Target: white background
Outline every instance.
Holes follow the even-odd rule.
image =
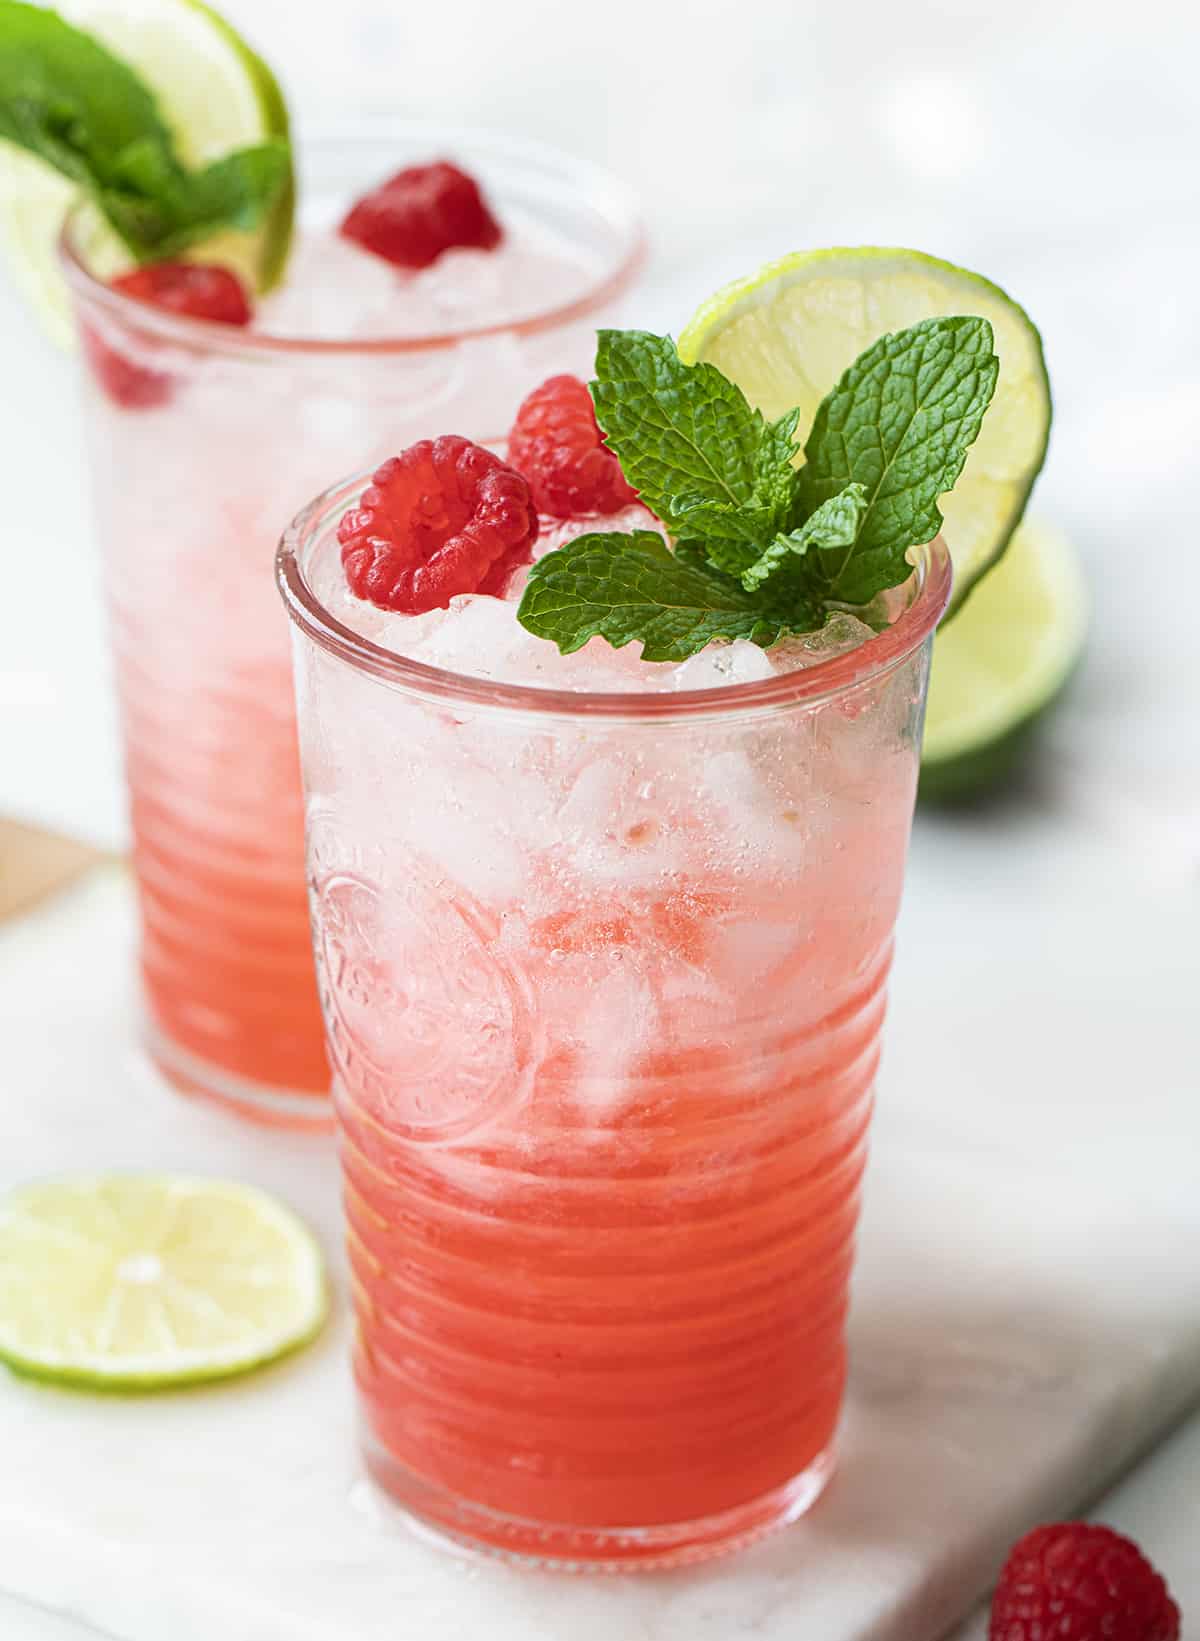
[[[1200,472],[1200,27],[1193,7],[1148,3],[889,4],[771,0],[535,4],[535,0],[343,0],[333,9],[290,0],[230,0],[227,11],[279,68],[302,128],[390,113],[465,120],[542,138],[605,162],[641,187],[656,251],[646,291],[646,322],[676,327],[717,282],[787,250],[830,243],[908,243],[980,269],[1013,291],[1042,326],[1056,392],[1058,422],[1035,509],[1071,530],[1087,559],[1095,616],[1089,660],[1036,765],[1008,803],[1016,818],[1048,807],[1109,846],[1108,867],[1194,916],[1200,908],[1200,555],[1196,497]],[[4,598],[0,606],[0,807],[113,843],[123,836],[116,756],[69,362],[49,353],[8,291],[0,288],[0,471],[5,491]],[[1200,1442],[1178,1443],[1106,1513],[1143,1534],[1200,1613],[1194,1542],[1200,1525]],[[1022,847],[1036,847],[1037,827],[1013,825]],[[1199,1149],[1197,1130],[1162,1141]]]
[[[1173,859],[1190,852],[1200,791],[1193,713],[1200,681],[1187,588],[1194,575],[1194,505],[1187,481],[1200,434],[1200,117],[1196,116],[1200,29],[1193,6],[1154,0],[1119,6],[1100,0],[943,1],[939,5],[798,0],[618,0],[606,6],[511,0],[342,0],[335,9],[287,0],[229,0],[230,14],[279,67],[301,129],[389,114],[464,119],[542,138],[612,165],[641,188],[656,250],[646,289],[645,322],[675,327],[717,283],[791,248],[834,243],[911,244],[983,270],[1020,297],[1044,330],[1059,418],[1037,505],[1074,530],[1092,566],[1100,637],[1089,676],[1100,712],[1088,721],[1090,776],[1117,765],[1117,792],[1096,800],[1107,812],[1154,799]],[[0,465],[6,500],[5,594],[0,629],[0,805],[116,841],[123,828],[94,564],[87,533],[70,362],[49,353],[14,296],[0,282]],[[1118,627],[1137,621],[1135,647]]]

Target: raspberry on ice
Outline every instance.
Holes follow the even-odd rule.
[[[404,168],[358,201],[341,223],[340,234],[397,266],[418,270],[429,266],[446,250],[456,247],[490,250],[501,242],[502,230],[474,179],[448,161]]]
[[[638,496],[625,479],[616,454],[606,447],[586,385],[576,376],[564,374],[549,378],[527,396],[519,408],[509,436],[508,453],[511,463],[527,477],[538,510],[562,518],[615,513],[635,502]]]
[[[222,266],[194,263],[165,261],[141,266],[112,280],[112,289],[141,302],[179,315],[245,328],[252,319],[252,307],[238,277]],[[161,403],[170,395],[170,375],[150,369],[125,357],[91,328],[83,328],[83,344],[90,363],[103,388],[116,403],[128,408],[142,408]]]
[[[525,479],[491,452],[457,435],[444,435],[436,439],[419,441],[378,468],[357,506],[348,510],[337,527],[343,568],[352,593],[382,608],[417,614],[447,605],[453,596],[475,592],[499,592],[510,573],[530,558],[540,523]]]
[[[112,280],[112,288],[151,305],[186,316],[237,326],[249,325],[252,316],[252,309],[243,286],[235,274],[224,266],[196,263],[164,261],[139,267]]]

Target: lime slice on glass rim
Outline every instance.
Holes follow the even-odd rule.
[[[934,316],[979,315],[991,322],[1001,369],[995,396],[953,491],[939,500],[954,567],[954,589],[948,614],[960,608],[974,584],[1002,554],[1022,516],[1028,494],[1043,463],[1051,418],[1051,401],[1040,336],[1024,311],[994,284],[978,275],[916,251],[865,247],[800,252],[772,262],[756,274],[727,285],[702,305],[679,337],[679,356],[687,363],[708,360],[742,388],[750,402],[772,419],[798,405],[802,434],[811,426],[820,402],[850,364],[879,337]]]
[[[919,791],[921,799],[944,803],[971,799],[1000,783],[1018,760],[1034,730],[1063,689],[1080,657],[1087,626],[1087,596],[1083,573],[1074,547],[1059,533],[1037,522],[1026,522],[1018,529],[1004,558],[982,584],[958,620],[938,632],[934,643]]]
[[[183,164],[196,168],[240,148],[272,138],[288,138],[289,122],[283,95],[270,69],[224,19],[199,0],[61,0],[56,8],[66,21],[88,32],[129,65],[154,93]],[[0,238],[15,278],[54,340],[68,346],[73,340],[68,294],[57,260],[57,242],[65,214],[78,195],[76,185],[32,155],[0,141]],[[193,249],[192,256],[231,267],[253,291],[262,294],[280,281],[286,261],[294,216],[295,181],[291,176],[268,214],[254,231],[226,230]],[[88,231],[89,259],[104,277],[128,265],[128,252],[98,216]]]
[[[329,1302],[323,1260],[314,1238],[290,1210],[257,1189],[220,1180],[119,1174],[56,1179],[26,1184],[0,1199],[0,1360],[22,1375],[91,1389],[152,1390],[226,1377],[264,1365],[307,1342],[321,1329]]]

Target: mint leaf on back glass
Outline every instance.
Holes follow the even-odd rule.
[[[164,219],[154,248],[157,256],[171,256],[224,227],[245,229],[254,228],[289,178],[291,164],[288,143],[276,139],[226,155],[199,171],[185,174],[168,189],[164,201]]]
[[[154,98],[135,73],[87,34],[68,25],[54,13],[16,0],[0,0],[0,137],[29,150],[77,182],[136,193],[144,192],[137,179],[138,168],[150,162],[150,149],[177,172],[170,155],[170,139]]]
[[[226,227],[254,227],[291,177],[288,144],[273,140],[231,154],[193,172],[182,166],[152,92],[130,67],[88,34],[70,25],[53,12],[15,0],[0,0],[0,140],[18,145],[67,176],[91,197],[135,257],[142,261],[172,255]]]

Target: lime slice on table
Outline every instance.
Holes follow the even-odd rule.
[[[132,68],[154,92],[183,164],[197,168],[232,151],[271,138],[288,138],[289,122],[283,95],[269,68],[222,18],[199,0],[63,0],[56,8],[67,21],[91,34]],[[66,287],[57,264],[57,241],[64,216],[78,190],[56,171],[19,149],[0,141],[0,233],[17,281],[56,341],[69,344],[73,337]],[[263,222],[253,231],[226,230],[193,250],[194,257],[231,266],[255,292],[266,292],[279,281],[288,255],[294,211],[294,179],[290,179]],[[128,265],[128,255],[117,238],[98,222],[89,236],[89,257],[103,276]]]
[[[57,1179],[24,1185],[0,1200],[0,1360],[26,1376],[98,1389],[154,1389],[229,1376],[263,1365],[313,1338],[328,1313],[323,1261],[313,1237],[292,1213],[263,1192],[230,1182],[167,1176],[111,1175]]]
[[[999,783],[1016,763],[1033,731],[1062,690],[1081,655],[1087,623],[1087,591],[1076,551],[1063,536],[1039,523],[1029,522],[1019,528],[1005,557],[978,590],[959,619],[938,632],[934,645],[920,781],[920,797],[937,802],[968,799]]]
[[[1050,393],[1040,338],[1025,312],[995,285],[980,276],[921,253],[902,249],[846,248],[797,253],[767,265],[756,274],[728,285],[701,306],[679,338],[679,353],[685,362],[709,361],[740,386],[751,402],[772,419],[798,405],[801,431],[808,431],[821,400],[849,365],[880,336],[938,315],[979,315],[992,322],[1000,368],[995,396],[954,490],[939,501],[956,576],[950,610],[959,609],[973,585],[1001,555],[1020,519],[1030,490],[1044,459],[1051,417]]]

